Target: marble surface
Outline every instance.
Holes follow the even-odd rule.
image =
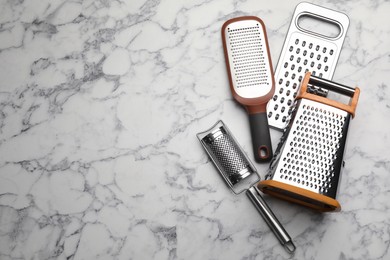
[[[268,196],[264,197],[293,239],[297,249],[294,255],[289,255],[282,247],[245,195],[235,196],[227,187],[204,152],[196,137],[196,133],[205,130],[222,118],[248,154],[252,149],[246,112],[233,100],[229,90],[219,29],[228,18],[244,15],[255,15],[263,19],[267,27],[273,63],[275,67],[297,1],[232,0],[228,1],[155,1],[31,0],[5,1],[0,2],[0,259],[390,259],[390,135],[388,122],[390,111],[389,63],[390,29],[388,21],[390,2],[382,0],[368,1],[344,1],[318,0],[313,3],[344,12],[350,17],[350,26],[334,77],[335,81],[351,86],[359,85],[362,91],[356,116],[351,126],[345,158],[346,165],[339,188],[338,199],[342,206],[342,212],[322,214]],[[255,164],[264,179],[268,164]],[[281,133],[272,130],[273,143],[275,148]]]

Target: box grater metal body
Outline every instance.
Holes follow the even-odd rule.
[[[350,120],[354,115],[360,91],[358,87],[354,89],[315,77],[307,73],[302,83],[301,89],[294,106],[289,124],[286,128],[272,160],[265,180],[258,185],[264,192],[323,211],[340,210],[340,205],[336,199],[339,184],[343,165],[343,156],[345,149]],[[350,104],[346,105],[311,93],[306,93],[309,84],[337,92],[351,97]]]
[[[287,124],[289,108],[293,105],[294,100],[299,90],[299,86],[306,72],[309,71],[321,78],[328,79],[332,79],[349,24],[349,20],[348,16],[342,13],[308,3],[300,3],[296,7],[282,50],[275,72],[275,93],[272,99],[268,103],[267,109],[269,126],[282,131]],[[333,26],[338,27],[339,33],[336,37],[331,37],[310,31],[300,26],[298,20],[308,17]],[[326,97],[326,91],[322,94]]]

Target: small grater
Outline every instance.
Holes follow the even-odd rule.
[[[309,71],[321,78],[328,79],[332,79],[334,72],[349,24],[349,18],[345,14],[312,4],[306,3],[300,3],[296,7],[275,72],[275,79],[276,83],[274,96],[268,103],[267,109],[269,125],[276,129],[282,130],[287,125],[289,117],[289,109],[292,105],[297,94],[299,86],[306,72]],[[299,25],[298,20],[305,18],[315,19],[315,21],[326,23],[338,27],[339,33],[336,37],[331,37],[316,33],[303,28]],[[318,92],[325,96],[327,92],[320,89],[311,90]]]
[[[335,211],[340,210],[340,205],[336,199],[337,192],[343,165],[343,157],[350,120],[354,116],[360,92],[358,87],[352,88],[313,76],[308,72],[305,76],[300,91],[293,109],[290,122],[286,128],[272,160],[265,181],[260,182],[258,187],[265,193],[308,206],[321,211]],[[351,97],[348,105],[308,92],[308,84]]]
[[[268,225],[285,248],[290,253],[294,252],[295,246],[290,237],[278,220],[262,197],[256,185],[260,178],[254,166],[226,126],[222,121],[218,121],[215,125],[208,130],[197,134],[199,140],[221,175],[236,195],[246,190],[247,195]]]
[[[231,91],[236,101],[245,107],[249,116],[250,127],[252,138],[252,142],[254,157],[257,162],[269,162],[272,158],[272,146],[270,136],[266,111],[266,106],[268,102],[274,94],[275,84],[265,25],[260,18],[253,16],[245,16],[231,19],[225,22],[222,27],[221,32],[226,64]]]

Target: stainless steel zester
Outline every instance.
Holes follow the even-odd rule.
[[[343,158],[350,121],[354,116],[360,92],[358,87],[352,88],[313,76],[308,72],[305,76],[291,116],[291,120],[286,128],[272,160],[265,180],[261,182],[258,186],[263,192],[291,201],[302,204],[321,211],[336,211],[341,209],[336,197],[343,166]],[[318,87],[350,97],[349,105],[311,93],[307,92],[309,84]]]
[[[268,103],[267,110],[269,126],[281,130],[285,127],[289,118],[289,110],[298,92],[301,81],[307,71],[313,72],[312,74],[325,79],[332,79],[333,75],[349,24],[349,20],[348,16],[342,13],[308,3],[301,3],[296,7],[275,72],[275,79],[276,83],[274,96]],[[311,31],[300,26],[301,19],[312,19],[316,21],[326,23],[331,26],[338,28],[339,32],[336,36],[325,35]],[[326,96],[326,91],[314,89]]]
[[[246,190],[246,194],[250,199],[283,246],[291,253],[296,249],[290,237],[261,196],[259,191],[255,185],[260,179],[255,167],[254,166],[237,142],[229,130],[222,121],[218,121],[212,128],[204,132],[197,134],[197,136],[202,145],[226,182],[236,195]]]

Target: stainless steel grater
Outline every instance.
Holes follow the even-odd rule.
[[[272,90],[273,84],[272,67],[269,53],[267,36],[265,30],[265,26],[262,21],[257,17],[247,16],[232,19],[226,22],[222,29],[223,38],[226,48],[227,63],[228,63],[230,70],[229,70],[234,90],[241,98],[254,98],[263,96],[267,94]]]
[[[197,134],[199,140],[221,175],[234,193],[238,194],[246,190],[247,195],[255,206],[258,211],[284,247],[291,253],[296,249],[290,237],[271,210],[262,197],[259,191],[255,185],[260,179],[256,169],[235,139],[229,130],[222,121],[218,121],[212,128],[204,132]]]
[[[198,134],[198,138],[199,138],[206,151],[231,189],[232,189],[235,194],[239,194],[245,190],[247,186],[260,180],[255,168],[253,164],[249,160],[247,156],[239,146],[233,136],[227,131],[229,131],[223,123],[222,121],[219,121],[211,130]],[[245,182],[241,182],[244,178]]]
[[[336,199],[343,163],[343,158],[350,121],[354,116],[360,92],[359,88],[352,88],[313,76],[308,72],[304,79],[292,113],[291,120],[286,128],[272,160],[265,181],[260,182],[259,187],[263,192],[311,207],[321,211],[332,211],[341,209]],[[307,92],[308,84],[351,97],[348,105],[317,95]]]
[[[273,95],[275,87],[275,81],[273,75],[273,71],[268,44],[266,29],[263,22],[260,18],[253,16],[245,16],[231,19],[225,22],[222,27],[221,33],[227,70],[231,92],[236,101],[245,107],[249,116],[250,128],[251,132],[254,157],[257,162],[267,162],[271,160],[272,156],[272,148],[266,111],[266,105]]]
[[[301,3],[296,7],[275,72],[275,79],[276,83],[274,96],[268,103],[267,109],[269,125],[274,128],[282,130],[286,125],[289,118],[289,110],[298,92],[300,84],[306,72],[309,71],[314,75],[326,79],[332,79],[349,24],[349,18],[345,14],[312,4],[306,3]],[[339,35],[332,37],[326,36],[306,29],[301,27],[298,21],[305,18],[311,18],[337,27],[339,31]],[[325,97],[327,92],[320,89],[313,89],[312,91],[321,92]]]

